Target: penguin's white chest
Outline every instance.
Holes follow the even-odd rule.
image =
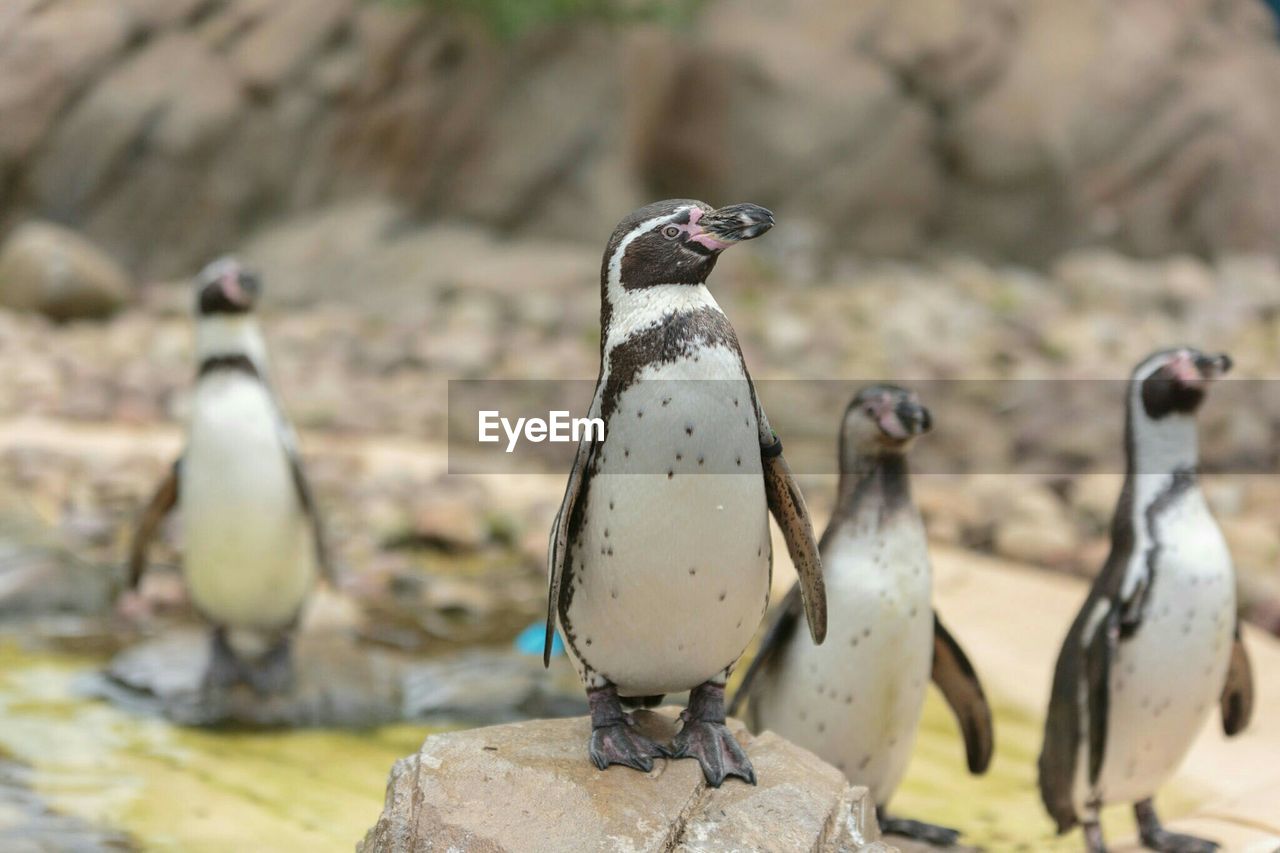
[[[195,394],[187,448],[183,456],[180,498],[184,529],[184,570],[194,604],[212,621],[230,627],[273,629],[286,627],[295,619],[316,575],[314,546],[278,430],[274,401],[256,378],[236,372],[212,373],[200,380]]]
[[[753,396],[736,350],[708,346],[674,362],[643,368],[635,382],[619,394],[588,485],[580,534],[571,544],[572,591],[563,626],[571,653],[585,677],[603,677],[616,684],[623,695],[647,695],[687,690],[724,672],[737,660],[755,631],[767,605],[771,559],[767,513]]]
[[[868,786],[877,805],[886,804],[904,775],[910,757],[930,675],[933,641],[930,567],[923,525],[914,510],[903,510],[881,527],[850,522],[837,534],[823,555],[830,621],[829,635],[823,646],[816,646],[801,625],[779,661],[766,671],[752,701],[759,727],[773,730],[833,764],[855,783]]]
[[[1191,490],[1158,516],[1155,543],[1147,541],[1134,559],[1151,560],[1154,566],[1150,596],[1139,628],[1131,637],[1121,640],[1111,678],[1109,724],[1106,750],[1097,792],[1104,802],[1130,802],[1150,796],[1172,775],[1218,703],[1228,667],[1236,614],[1234,575],[1227,546],[1198,489]],[[1079,774],[1076,789],[1079,802],[1090,798],[1086,780]],[[1087,746],[1082,749],[1080,765],[1087,768]]]

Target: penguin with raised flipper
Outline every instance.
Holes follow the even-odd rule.
[[[1154,353],[1136,367],[1127,386],[1125,434],[1126,476],[1112,522],[1111,550],[1063,644],[1054,677],[1039,768],[1039,787],[1046,807],[1062,833],[1081,823],[1089,852],[1105,850],[1098,814],[1109,803],[1133,803],[1143,845],[1167,853],[1203,853],[1217,849],[1217,843],[1163,829],[1154,810],[1153,796],[1175,771],[1217,703],[1227,735],[1236,735],[1250,720],[1253,699],[1252,678],[1239,627],[1232,558],[1198,484],[1198,440],[1196,415],[1212,380],[1230,370],[1230,358],[1183,347]]]
[[[774,512],[800,574],[810,629],[818,643],[825,634],[825,602],[819,558],[805,506],[758,401],[733,329],[705,284],[721,253],[734,244],[764,234],[775,224],[771,212],[750,203],[714,209],[696,200],[669,200],[637,209],[617,226],[604,253],[601,276],[601,367],[589,415],[604,420],[604,439],[581,441],[549,542],[550,581],[546,646],[548,657],[555,624],[588,691],[592,723],[589,756],[600,769],[619,763],[648,772],[657,757],[696,757],[712,787],[731,775],[755,783],[754,769],[725,724],[724,685],[735,663],[748,643],[767,607],[772,559],[768,514]],[[681,728],[670,746],[654,743],[635,729],[622,703],[655,705],[664,694],[692,690]]]
[[[245,683],[262,695],[284,691],[292,684],[290,637],[319,572],[332,578],[321,520],[298,454],[295,435],[269,382],[266,348],[253,310],[261,289],[259,276],[226,257],[207,266],[196,280],[196,342],[198,369],[184,451],[145,509],[134,538],[129,559],[129,586],[136,589],[146,566],[147,549],[167,514],[181,504],[184,532],[183,570],[195,608],[214,625],[209,666],[203,682],[206,692]]]
[[[994,749],[992,716],[979,681],[964,652],[939,619],[933,607],[931,573],[925,528],[911,497],[907,453],[916,438],[932,429],[932,417],[914,392],[883,383],[860,390],[845,410],[839,436],[839,481],[837,503],[820,543],[829,606],[837,618],[827,643],[819,648],[796,630],[800,610],[795,588],[785,599],[735,697],[731,713],[749,699],[748,720],[755,731],[769,729],[806,748],[843,771],[851,782],[869,787],[884,831],[939,845],[955,844],[958,831],[918,821],[888,816],[885,809],[906,772],[930,678],[939,686],[961,725],[970,772],[981,774],[987,769]]]

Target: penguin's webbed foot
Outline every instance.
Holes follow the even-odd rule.
[[[1164,853],[1212,853],[1220,849],[1220,845],[1213,841],[1190,835],[1177,833],[1161,828],[1149,832],[1144,829],[1141,833],[1141,841],[1146,848]]]
[[[288,636],[283,636],[267,652],[263,657],[251,666],[246,667],[245,680],[257,696],[267,696],[285,693],[292,688],[294,681],[294,672],[292,662],[291,647]]]
[[[1213,841],[1189,835],[1172,832],[1163,828],[1155,812],[1152,800],[1148,799],[1136,803],[1134,809],[1138,824],[1141,841],[1147,848],[1165,853],[1212,853],[1220,849],[1220,845]]]
[[[669,756],[667,749],[634,729],[634,721],[623,709],[614,685],[606,683],[603,687],[588,690],[588,697],[591,711],[592,731],[589,743],[589,756],[598,769],[603,770],[613,764],[619,764],[649,773],[653,768],[653,759]]]
[[[960,832],[954,829],[917,820],[891,817],[878,808],[878,819],[882,833],[897,835],[939,847],[951,847],[959,841]]]
[[[724,686],[709,681],[691,691],[689,705],[681,715],[683,726],[673,740],[671,754],[673,758],[695,757],[701,766],[707,783],[717,789],[728,776],[736,776],[753,785],[757,784],[754,768],[740,745],[725,724]]]
[[[603,770],[613,764],[620,764],[645,772],[653,770],[653,758],[667,757],[668,753],[663,746],[635,731],[631,722],[626,721],[592,729],[589,752],[592,761],[598,769]]]
[[[717,789],[728,776],[736,776],[753,785],[757,784],[754,770],[745,753],[725,724],[705,721],[687,721],[672,743],[672,757],[677,759],[692,757],[699,761],[708,785]]]
[[[203,693],[208,694],[228,690],[242,679],[243,665],[230,646],[224,628],[218,627],[212,631],[209,662],[203,678],[201,688]]]

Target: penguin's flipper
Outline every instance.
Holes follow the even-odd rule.
[[[1223,728],[1226,735],[1234,736],[1247,727],[1252,715],[1254,699],[1254,693],[1251,666],[1244,644],[1238,620],[1237,621],[1227,677],[1220,700]]]
[[[756,654],[746,671],[728,708],[729,715],[736,716],[745,700],[749,698],[751,688],[755,679],[786,647],[794,635],[803,610],[799,585],[795,584],[790,589],[777,609],[777,616],[764,635]]]
[[[1088,716],[1088,752],[1089,756],[1088,777],[1091,786],[1096,785],[1100,774],[1105,754],[1108,730],[1110,675],[1120,637],[1122,622],[1122,610],[1106,599],[1101,599],[1097,607],[1106,608],[1100,620],[1095,624],[1093,633],[1085,638],[1084,655],[1084,672],[1086,691],[1086,705]]]
[[[181,457],[170,468],[169,472],[159,485],[141,517],[131,543],[128,566],[128,589],[136,589],[146,568],[148,551],[150,544],[164,520],[177,504],[178,500],[181,471]]]
[[[300,504],[311,525],[317,564],[322,574],[330,585],[336,585],[337,581],[336,569],[332,561],[324,522],[303,467],[296,436],[291,426],[281,416],[278,421],[281,443],[286,455]]]
[[[775,435],[769,445],[762,445],[762,459],[767,503],[783,534],[791,558],[797,573],[802,599],[810,633],[816,645],[821,645],[825,638],[827,629],[827,605],[820,553],[806,505],[789,468],[781,453],[781,442]]]
[[[931,676],[952,709],[963,734],[969,771],[974,774],[982,774],[988,769],[994,749],[994,737],[991,711],[979,679],[963,650],[947,630],[935,612],[934,629],[934,649]]]
[[[549,668],[558,617],[562,583],[568,549],[569,528],[581,494],[596,443],[590,437],[591,431],[587,430],[579,444],[569,475],[561,505],[553,521],[548,544],[548,602],[543,655],[544,666]],[[598,385],[589,413],[591,417],[599,417],[602,387]]]

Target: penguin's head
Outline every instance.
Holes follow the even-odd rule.
[[[196,313],[201,317],[216,315],[245,314],[252,311],[261,292],[261,278],[254,272],[247,269],[235,258],[223,257],[207,265],[196,277]]]
[[[1133,373],[1132,382],[1146,417],[1156,422],[1172,415],[1193,415],[1204,400],[1209,382],[1230,371],[1232,359],[1225,353],[1210,354],[1190,347],[1180,347],[1156,352],[1142,361]]]
[[[754,204],[744,203],[713,209],[707,204],[693,200],[667,200],[648,205],[633,212],[619,223],[610,240],[603,258],[602,281],[606,284],[620,284],[623,289],[630,290],[666,284],[703,284],[710,274],[720,253],[734,244],[760,236],[774,226],[774,216],[769,210]]]
[[[932,417],[915,392],[891,384],[877,384],[863,388],[853,397],[844,414],[840,438],[841,461],[846,462],[853,456],[859,456],[905,452],[916,438],[932,430]]]

